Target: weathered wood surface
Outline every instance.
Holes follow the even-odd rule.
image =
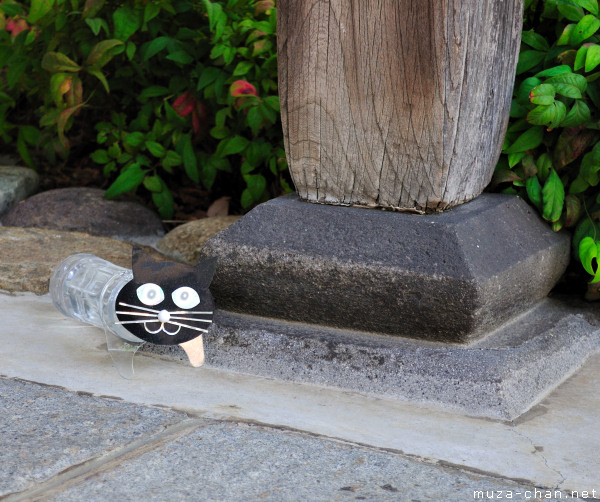
[[[500,151],[508,117],[522,23],[522,0],[279,0],[278,5],[278,46],[282,119],[290,170],[299,195],[307,200],[336,204],[350,204],[423,211],[438,211],[469,200],[480,194],[490,180]]]

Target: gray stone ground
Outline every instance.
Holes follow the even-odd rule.
[[[143,406],[13,379],[0,378],[0,499],[7,501],[139,501],[333,501],[357,500],[418,502],[431,500],[453,502],[475,500],[474,493],[480,490],[505,497],[509,492],[514,500],[527,500],[526,493],[533,499],[535,488],[446,466],[428,464],[401,454],[250,423],[210,420],[171,409]],[[540,491],[544,500],[564,500],[559,497],[545,498],[547,491]]]

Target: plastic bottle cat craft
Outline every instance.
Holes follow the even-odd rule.
[[[192,267],[181,263],[157,261],[139,248],[134,248],[132,255],[132,270],[125,269],[90,254],[78,254],[70,256],[57,266],[50,281],[50,289],[54,305],[65,315],[105,329],[109,351],[121,375],[127,378],[133,377],[133,356],[139,347],[145,342],[161,345],[178,345],[184,349],[192,365],[197,367],[204,363],[203,338],[213,320],[214,302],[209,287],[216,268],[216,259],[206,260]]]

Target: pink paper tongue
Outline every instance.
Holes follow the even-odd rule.
[[[197,367],[203,365],[205,357],[204,358],[203,336],[201,335],[187,342],[179,344],[183,349],[186,353],[192,366]]]

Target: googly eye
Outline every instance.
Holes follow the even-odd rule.
[[[197,292],[193,289],[189,287],[180,287],[173,292],[172,295],[173,302],[180,308],[185,309],[190,309],[196,306],[200,303],[200,298]]]
[[[138,298],[143,304],[148,306],[152,306],[156,305],[160,303],[164,300],[164,293],[161,287],[156,284],[152,283],[147,283],[137,288],[136,293]]]

